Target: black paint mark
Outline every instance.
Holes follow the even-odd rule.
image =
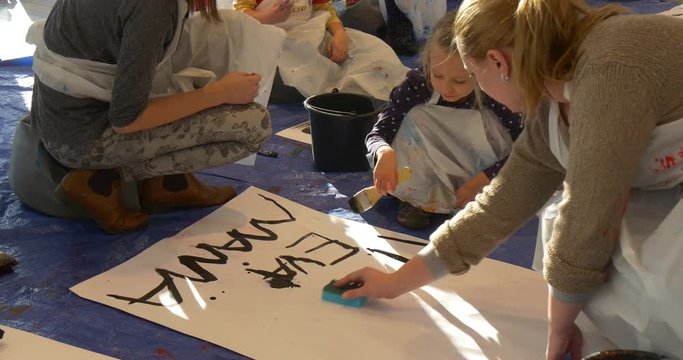
[[[381,250],[377,249],[368,248],[367,250],[370,251],[374,253],[378,253],[382,254],[391,258],[402,262],[405,263],[409,261],[409,259],[400,255]]]
[[[249,262],[243,262],[242,265],[244,266],[248,266],[249,264]]]
[[[216,281],[217,277],[199,264],[215,264],[226,265],[229,257],[221,251],[231,251],[248,252],[252,251],[253,246],[250,240],[259,241],[274,241],[278,239],[278,234],[262,225],[273,225],[297,221],[290,212],[274,200],[258,193],[264,200],[269,201],[282,210],[286,217],[278,220],[261,220],[253,218],[248,223],[265,234],[245,234],[236,229],[226,232],[232,239],[222,246],[218,246],[201,243],[195,247],[207,251],[212,257],[202,257],[187,255],[178,256],[179,262],[195,273],[199,277],[194,277],[165,269],[155,268],[156,273],[162,278],[160,284],[139,298],[110,294],[106,295],[117,299],[127,301],[131,304],[139,303],[158,306],[181,304],[183,299],[175,283],[175,278],[188,279],[195,282],[206,283]],[[165,290],[169,291],[176,304],[165,304],[149,300]]]
[[[378,238],[384,239],[391,240],[408,244],[420,246],[425,246],[429,243],[426,243],[410,240],[403,239],[386,236],[382,235],[378,235]]]
[[[216,300],[216,298],[217,297],[214,296],[210,297],[210,300]]]
[[[275,288],[279,289],[284,288],[288,288],[301,287],[293,281],[297,274],[295,270],[291,269],[290,265],[303,273],[308,274],[302,267],[297,264],[297,262],[313,263],[324,268],[325,264],[316,260],[305,258],[282,255],[275,259],[279,266],[278,268],[273,271],[269,271],[256,269],[246,269],[248,273],[252,272],[263,276],[263,278],[270,284],[271,288]]]
[[[312,237],[312,235],[318,236],[327,240],[321,244],[305,251],[305,253],[309,253],[317,250],[329,245],[337,245],[349,251],[349,253],[331,262],[330,265],[334,265],[354,255],[359,252],[359,248],[355,246],[350,245],[338,240],[332,239],[316,233],[311,232],[302,236],[291,244],[285,247],[287,248],[291,248],[297,245],[303,241]]]

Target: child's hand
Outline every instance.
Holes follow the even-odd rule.
[[[375,189],[383,195],[395,191],[397,183],[397,163],[394,150],[389,146],[382,146],[377,152],[378,159],[373,172],[374,184]]]
[[[334,32],[330,41],[328,44],[328,57],[336,63],[341,63],[347,59],[348,55],[348,40],[346,32],[342,29]]]
[[[247,104],[253,102],[258,93],[261,76],[255,73],[237,72],[231,72],[226,75],[209,86],[212,95],[218,96],[219,103],[234,104]]]
[[[294,2],[291,0],[282,0],[277,2],[271,7],[267,9],[262,11],[262,23],[267,24],[275,24],[280,23],[285,21],[289,18]]]
[[[482,172],[475,176],[471,178],[457,190],[456,195],[456,208],[464,208],[467,203],[473,200],[478,193],[480,193],[483,188],[484,187],[489,184],[489,180],[485,173]]]

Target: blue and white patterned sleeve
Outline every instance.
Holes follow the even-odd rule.
[[[392,90],[389,100],[380,114],[377,122],[366,138],[366,146],[373,159],[376,163],[376,152],[381,147],[392,143],[399,128],[407,112],[415,106],[425,103],[431,99],[432,92],[427,85],[426,79],[422,72],[414,68],[408,72],[405,80],[399,85]]]

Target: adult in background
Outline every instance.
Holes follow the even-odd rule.
[[[83,208],[107,233],[132,231],[148,224],[148,212],[183,207],[200,207],[222,204],[236,195],[233,188],[206,185],[195,178],[191,172],[237,161],[257,151],[271,134],[270,118],[264,107],[253,102],[259,90],[260,74],[234,71],[199,89],[157,97],[152,94],[158,66],[176,52],[177,45],[182,42],[183,26],[190,13],[200,12],[205,21],[217,23],[222,21],[217,11],[215,0],[152,0],[146,1],[118,0],[103,2],[92,0],[57,0],[44,25],[33,26],[29,35],[38,47],[34,56],[35,81],[30,119],[32,129],[38,134],[45,148],[57,161],[71,170],[61,179],[61,189],[68,199]],[[124,206],[120,195],[122,181],[139,181],[141,211],[130,211]]]

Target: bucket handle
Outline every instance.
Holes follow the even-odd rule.
[[[322,113],[326,115],[343,116],[353,116],[357,115],[357,112],[353,111],[352,112],[335,110],[331,109],[327,109],[319,107],[309,104],[307,104],[307,107],[318,112]]]
[[[327,115],[342,116],[353,116],[357,115],[357,112],[351,112],[328,109],[321,108],[313,105],[308,104],[307,106],[311,109],[315,110],[316,111]],[[339,89],[335,87],[329,92],[333,94],[337,93],[340,93]]]

